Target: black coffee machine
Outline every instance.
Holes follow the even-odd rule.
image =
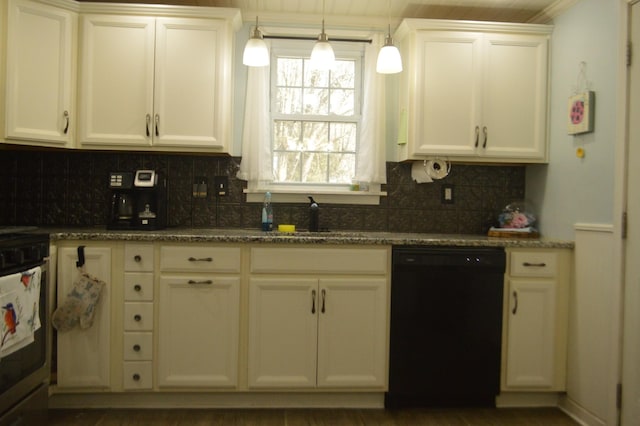
[[[167,187],[166,178],[156,171],[152,170],[138,170],[134,172],[110,172],[109,187],[111,191],[111,201],[107,229],[122,230],[154,230],[166,228],[166,195]]]

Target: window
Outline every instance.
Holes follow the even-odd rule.
[[[286,51],[276,51],[271,78],[271,88],[272,98],[271,113],[273,133],[272,145],[274,184],[298,184],[349,185],[356,174],[358,139],[360,122],[361,62],[361,51],[352,51],[337,58],[335,66],[332,70],[321,70],[312,66],[308,58],[293,55]]]
[[[323,71],[311,66],[309,57],[313,44],[307,41],[275,40],[271,42],[271,59],[269,67],[248,67],[242,142],[242,158],[238,178],[248,181],[246,192],[248,202],[260,202],[265,191],[272,192],[274,202],[297,202],[306,200],[306,194],[321,195],[322,202],[357,204],[378,204],[381,184],[386,182],[385,169],[385,125],[384,76],[375,73],[375,61],[384,37],[370,33],[373,43],[361,43],[331,42],[337,58],[335,68]],[[369,191],[349,191],[353,178],[368,184]],[[358,38],[369,38],[361,33]]]

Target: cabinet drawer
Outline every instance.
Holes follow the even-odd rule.
[[[125,361],[139,361],[152,360],[153,348],[153,338],[151,332],[126,332],[124,335],[124,344],[123,357]]]
[[[353,249],[331,248],[285,248],[251,248],[251,273],[313,273],[318,274],[327,273],[334,274],[338,273],[357,274],[385,274],[388,269],[388,251],[384,249]]]
[[[131,361],[129,362],[125,362],[123,366],[123,387],[125,390],[146,389],[151,389],[153,384],[152,377],[152,361]]]
[[[530,251],[526,252],[512,252],[510,256],[510,276],[535,277],[551,277],[557,275],[557,262],[558,254],[553,252],[541,252]]]
[[[153,273],[144,273],[128,272],[124,274],[124,295],[125,301],[153,301]]]
[[[190,245],[183,246],[163,246],[160,250],[160,267],[162,271],[183,271],[187,272],[202,271],[208,271],[224,273],[239,273],[240,269],[241,259],[240,248],[236,247],[213,247]]]
[[[126,272],[149,272],[153,271],[154,261],[154,253],[152,244],[134,244],[126,243],[124,250],[124,267]]]
[[[153,304],[147,302],[143,303],[133,302],[126,302],[124,308],[124,329],[128,331],[151,331],[153,328]]]

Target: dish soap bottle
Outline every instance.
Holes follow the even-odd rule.
[[[273,209],[271,199],[271,193],[266,191],[263,204],[262,213],[262,231],[273,231]]]
[[[309,212],[310,216],[309,217],[309,232],[319,232],[319,206],[313,197],[309,196],[310,203]]]

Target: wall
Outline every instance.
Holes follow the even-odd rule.
[[[551,46],[550,151],[550,163],[546,165],[532,165],[527,167],[527,197],[540,209],[540,232],[559,238],[574,239],[573,226],[575,222],[594,223],[613,223],[614,169],[616,110],[616,77],[618,56],[617,43],[617,3],[613,1],[595,0],[582,0],[563,14],[555,18]],[[567,103],[577,84],[580,64],[586,61],[586,73],[596,97],[595,132],[578,136],[567,135]],[[577,147],[583,147],[586,154],[582,159],[576,157]]]
[[[110,171],[131,171],[141,168],[150,168],[162,171],[168,176],[168,221],[170,226],[237,228],[259,228],[261,205],[248,202],[242,191],[246,183],[235,178],[240,158],[199,155],[147,154],[127,152],[0,150],[0,225],[75,226],[105,226],[109,196],[107,185]],[[523,166],[488,166],[454,165],[448,177],[435,183],[418,185],[410,178],[410,164],[390,163],[386,164],[388,183],[382,187],[388,194],[377,206],[321,205],[320,226],[335,230],[484,234],[506,204],[524,198],[525,171]],[[230,176],[229,196],[217,199],[210,194],[207,199],[194,199],[191,195],[194,176],[206,176],[210,182],[219,175]],[[305,196],[301,196],[301,203],[275,204],[275,223],[292,223],[305,230],[308,225],[308,208]],[[441,185],[454,184],[454,204],[441,204]]]
[[[567,394],[561,405],[588,425],[616,424],[615,384],[618,379],[619,344],[617,338],[620,304],[618,299],[621,287],[616,272],[614,228],[616,205],[616,166],[617,126],[619,99],[617,76],[622,55],[619,45],[619,27],[620,2],[608,0],[582,0],[554,19],[551,52],[550,149],[550,164],[528,166],[526,174],[526,195],[539,207],[541,233],[575,241],[575,278],[571,288]],[[578,136],[567,135],[567,104],[578,83],[581,62],[586,62],[586,77],[595,93],[595,132]],[[578,158],[575,151],[580,147],[586,151],[583,159]]]

